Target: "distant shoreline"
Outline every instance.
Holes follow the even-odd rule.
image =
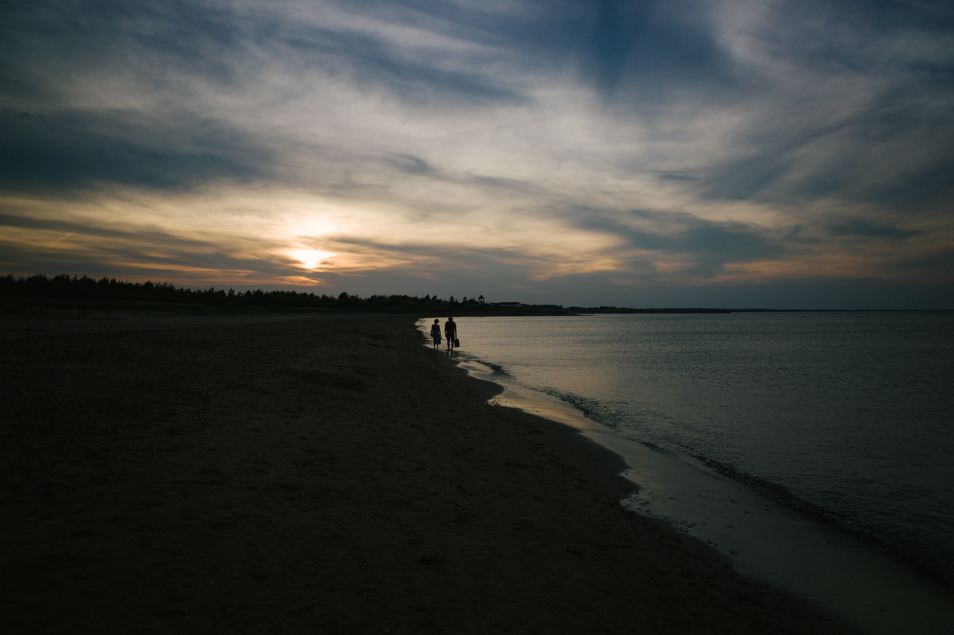
[[[62,275],[52,277],[40,275],[26,277],[0,276],[0,312],[25,314],[31,311],[120,312],[188,312],[198,314],[281,312],[322,313],[365,313],[478,316],[546,316],[612,314],[700,314],[822,312],[954,312],[954,309],[847,309],[732,307],[667,307],[569,306],[550,304],[528,304],[520,302],[488,302],[483,297],[439,298],[435,296],[375,295],[364,297],[343,293],[333,296],[304,291],[218,288],[197,289],[180,287],[160,282],[130,282],[108,278]]]
[[[509,308],[488,307],[477,309],[464,308],[436,311],[423,309],[403,310],[357,306],[351,308],[276,306],[248,304],[235,306],[216,304],[129,300],[69,299],[45,297],[0,297],[0,316],[92,317],[97,314],[164,315],[258,315],[281,314],[317,315],[338,314],[373,314],[446,315],[473,317],[547,317],[590,315],[645,315],[662,314],[683,315],[700,314],[791,313],[954,313],[954,309],[797,309],[677,307],[643,308],[611,307],[568,307],[560,309],[531,305]]]

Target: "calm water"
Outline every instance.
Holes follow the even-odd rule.
[[[774,313],[711,315],[629,315],[527,318],[460,318],[462,353],[494,367],[498,381],[561,399],[618,434],[674,457],[696,457],[723,475],[802,513],[818,516],[849,532],[863,534],[954,579],[954,315],[942,313]]]

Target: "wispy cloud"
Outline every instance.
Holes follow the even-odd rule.
[[[826,3],[782,0],[538,2],[484,1],[387,2],[210,0],[149,3],[6,2],[0,24],[0,215],[2,265],[10,271],[109,272],[241,284],[314,284],[331,291],[451,293],[496,294],[548,301],[646,304],[684,295],[683,305],[720,296],[709,288],[777,300],[765,285],[789,290],[856,283],[861,298],[875,279],[890,284],[947,284],[922,263],[945,261],[954,245],[954,187],[946,172],[954,157],[954,11],[943,1]]]
[[[213,119],[182,116],[174,121],[154,114],[125,110],[33,112],[7,110],[0,112],[0,133],[6,145],[0,157],[0,187],[10,190],[23,189],[71,190],[108,183],[158,188],[184,188],[197,186],[214,179],[244,181],[263,178],[271,171],[271,156],[268,150],[245,138],[241,131],[229,128]]]

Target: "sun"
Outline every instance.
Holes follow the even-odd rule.
[[[316,270],[327,260],[335,255],[334,253],[315,249],[295,249],[287,251],[288,255],[298,261],[300,267],[307,270]]]

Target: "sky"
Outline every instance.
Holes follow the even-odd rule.
[[[810,308],[954,308],[954,6],[946,0],[632,0],[163,0],[9,0],[0,5],[0,272],[91,275],[170,282],[188,287],[289,288],[324,293],[436,295],[572,305]]]

